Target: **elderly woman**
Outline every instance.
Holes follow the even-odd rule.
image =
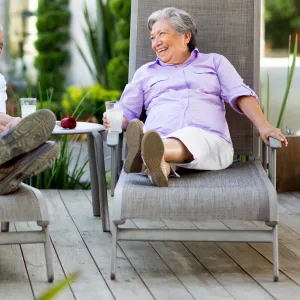
[[[215,53],[207,54],[200,53],[196,46],[196,24],[192,17],[183,10],[170,7],[154,12],[148,19],[148,25],[152,47],[158,58],[144,65],[137,70],[132,81],[127,85],[121,97],[120,104],[124,112],[123,129],[127,129],[126,139],[128,150],[125,166],[125,172],[140,172],[144,163],[147,169],[147,174],[154,185],[161,186],[167,186],[170,173],[176,174],[171,167],[171,163],[184,168],[203,170],[218,170],[226,168],[232,163],[234,151],[226,119],[224,102],[228,103],[237,112],[245,115],[255,124],[263,141],[267,144],[270,136],[278,139],[287,147],[287,141],[284,135],[277,129],[270,125],[264,116],[258,104],[258,99],[255,93],[247,86],[229,61],[223,56]],[[143,107],[146,111],[147,117],[145,125],[139,120]],[[107,130],[111,125],[104,114],[104,124]]]

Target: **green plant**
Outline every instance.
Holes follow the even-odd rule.
[[[284,95],[282,102],[280,111],[277,123],[277,128],[281,128],[284,112],[285,110],[288,97],[294,72],[296,63],[297,54],[298,36],[296,35],[294,48],[293,55],[292,63],[291,68],[288,72],[288,75],[286,87]]]
[[[130,20],[131,0],[112,0],[110,4],[111,9],[117,21],[116,26],[117,37],[118,37],[115,48],[116,56],[110,60],[107,68],[109,83],[110,87],[114,89],[123,90],[125,86],[128,81],[128,72],[129,50],[130,26]]]
[[[74,281],[79,276],[80,272],[78,271],[71,274],[66,278],[62,280],[43,293],[42,295],[37,298],[37,300],[51,300],[55,297],[63,290],[67,287],[69,286],[70,282]]]
[[[39,0],[38,9],[38,15],[37,24],[38,38],[35,44],[38,54],[35,60],[35,65],[38,70],[38,81],[43,90],[40,100],[45,100],[46,96],[46,90],[53,89],[54,93],[53,98],[59,100],[64,90],[64,73],[63,68],[69,60],[69,54],[65,47],[69,40],[69,34],[70,12],[68,9],[69,0],[58,0],[54,1],[50,0]]]
[[[120,91],[113,90],[109,90],[105,89],[98,84],[93,85],[88,87],[74,87],[72,86],[68,88],[62,99],[61,104],[64,110],[67,115],[71,115],[78,105],[83,97],[86,97],[84,102],[80,105],[81,117],[88,117],[93,116],[97,118],[98,120],[102,120],[102,117],[105,110],[105,101],[115,100],[119,99],[120,95]]]
[[[74,167],[72,172],[70,172],[70,168],[74,154],[74,142],[78,141],[78,135],[71,142],[65,134],[61,140],[56,139],[57,142],[60,143],[60,150],[59,154],[57,158],[50,167],[43,172],[37,175],[32,177],[25,182],[37,188],[42,189],[73,189],[77,188],[88,189],[91,185],[88,183],[82,183],[81,180],[85,172],[84,169],[88,162],[88,159],[79,167],[79,161],[82,151],[82,143],[78,155],[74,158],[75,162]],[[45,108],[45,104],[48,107],[54,104],[55,106],[55,102],[52,102],[53,93],[51,90],[50,92],[46,91],[47,101],[43,101],[39,102],[40,108]],[[80,110],[87,96],[83,96],[78,102],[72,114],[78,118],[81,112]],[[42,89],[40,87],[39,91],[40,95],[42,93]],[[56,115],[62,112],[59,109],[59,112],[56,111]]]
[[[289,94],[293,77],[295,69],[297,56],[298,44],[298,37],[296,34],[295,41],[293,52],[292,61],[291,67],[289,67],[289,61],[290,51],[289,49],[288,56],[288,63],[287,76],[287,80],[284,95],[282,101],[278,118],[276,126],[277,128],[281,128],[282,126],[284,114],[286,107],[287,101]],[[270,85],[269,74],[267,74],[267,109],[266,114],[268,119],[269,117],[270,103]],[[290,50],[290,45],[289,48]]]
[[[82,143],[80,149],[75,162],[75,165],[72,172],[70,172],[70,168],[74,151],[74,144],[71,144],[66,134],[59,143],[60,145],[60,151],[58,156],[51,166],[51,167],[36,176],[31,177],[30,181],[28,180],[32,186],[41,189],[77,189],[75,188],[87,189],[90,187],[90,183],[82,183],[81,179],[85,172],[84,169],[88,162],[88,159],[84,162],[82,166],[78,165],[80,156],[82,152]]]
[[[102,0],[96,0],[96,19],[92,18],[86,2],[84,6],[84,15],[87,28],[83,30],[92,61],[91,65],[89,61],[81,47],[79,42],[75,43],[79,52],[94,79],[101,85],[107,89],[109,86],[107,72],[107,67],[109,60],[113,57],[114,51],[114,47],[116,36],[114,29],[114,24],[115,22],[109,6],[111,0],[104,1]]]

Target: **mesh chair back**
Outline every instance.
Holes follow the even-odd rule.
[[[235,67],[246,83],[258,93],[259,85],[259,60],[260,24],[260,0],[159,0],[132,0],[129,73],[129,80],[131,80],[135,71],[142,65],[148,62],[155,60],[155,55],[151,48],[149,33],[147,26],[147,20],[151,13],[159,9],[170,6],[182,9],[186,11],[195,19],[198,31],[197,40],[197,46],[200,52],[205,53],[218,53],[226,56]],[[251,122],[245,117],[237,114],[231,108],[227,107],[227,119],[236,154],[244,154],[257,157],[259,153],[259,138],[257,133]]]

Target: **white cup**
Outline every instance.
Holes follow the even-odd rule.
[[[110,127],[109,132],[122,132],[123,111],[120,107],[118,101],[107,101],[106,103],[105,101],[106,107],[106,109],[107,117],[110,122]]]
[[[25,117],[36,111],[36,98],[20,98],[21,108],[21,115],[23,119]]]

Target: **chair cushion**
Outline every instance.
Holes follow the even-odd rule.
[[[36,221],[49,222],[48,212],[44,198],[42,194],[39,190],[35,189],[24,184],[23,183],[18,190],[13,193],[5,195],[0,195],[0,222],[13,222],[32,221]]]
[[[169,183],[169,187],[156,187],[152,185],[147,177],[139,174],[126,174],[123,170],[119,179],[115,192],[113,216],[113,221],[131,218],[156,219],[191,220],[214,219],[251,220],[278,221],[277,202],[277,194],[260,163],[258,162],[245,162],[243,163],[235,163],[230,167],[224,170],[218,171],[203,171],[185,170],[181,169],[180,178],[170,178]]]

